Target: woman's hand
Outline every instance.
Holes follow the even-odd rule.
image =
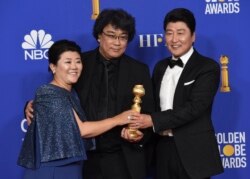
[[[30,125],[33,119],[33,110],[34,112],[33,107],[33,100],[32,100],[28,102],[25,107],[25,116],[27,120],[28,125]]]
[[[117,115],[112,118],[115,123],[119,126],[121,126],[127,124],[131,124],[135,123],[134,120],[139,120],[140,114],[137,112],[133,110],[127,110],[129,111],[125,111]]]

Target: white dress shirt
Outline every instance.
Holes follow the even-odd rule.
[[[177,85],[182,72],[188,60],[192,54],[194,50],[192,46],[189,51],[187,53],[180,57],[183,63],[183,68],[177,65],[172,68],[171,68],[168,66],[166,70],[162,79],[161,84],[159,95],[160,99],[160,105],[161,111],[170,110],[168,109],[173,109],[173,103],[175,91]],[[169,130],[162,131],[161,134],[162,135],[174,136],[171,129],[167,129]],[[172,58],[175,60],[178,60],[176,59]]]

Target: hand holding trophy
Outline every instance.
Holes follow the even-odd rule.
[[[145,90],[143,86],[139,84],[134,86],[133,91],[134,96],[135,96],[133,100],[134,104],[132,105],[131,109],[136,111],[139,112],[141,111],[141,108],[140,103],[142,103],[141,97],[145,95]],[[129,126],[129,135],[131,138],[135,138],[138,137],[137,134],[137,129],[132,127],[131,128],[129,124],[128,128]]]

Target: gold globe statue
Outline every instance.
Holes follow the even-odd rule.
[[[145,90],[143,86],[144,85],[137,84],[139,85],[135,85],[133,89],[133,93],[135,97],[134,97],[133,101],[134,103],[131,108],[136,111],[139,112],[141,111],[141,107],[140,105],[142,102],[141,97],[145,95]],[[131,138],[136,138],[138,136],[137,133],[137,129],[135,128],[130,128],[130,125],[129,127],[129,134]]]

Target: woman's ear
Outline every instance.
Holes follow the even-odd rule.
[[[54,75],[56,71],[55,69],[56,69],[54,64],[50,63],[49,65],[50,69],[51,70]]]

